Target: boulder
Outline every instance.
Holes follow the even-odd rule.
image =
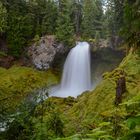
[[[63,44],[61,43],[58,44],[55,40],[54,36],[45,36],[43,37],[39,40],[40,41],[34,43],[31,47],[29,47],[28,53],[29,57],[32,61],[33,65],[38,69],[41,69],[45,70],[49,69],[54,59],[56,54],[58,53],[62,54],[66,52],[66,50]]]

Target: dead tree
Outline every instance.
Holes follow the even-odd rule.
[[[122,95],[125,93],[126,89],[126,82],[124,72],[123,75],[117,80],[116,85],[116,93],[115,104],[117,105],[122,102]]]

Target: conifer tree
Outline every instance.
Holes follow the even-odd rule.
[[[44,15],[42,21],[41,27],[41,31],[43,35],[46,34],[54,34],[56,30],[56,22],[58,14],[58,9],[56,3],[54,1],[48,0],[47,2],[46,0],[46,5],[44,11]]]
[[[95,36],[97,30],[100,34],[102,27],[102,22],[101,24],[103,12],[102,9],[102,5],[101,0],[94,1],[90,0],[86,0],[85,2],[84,0],[83,7],[83,18],[82,27],[83,31],[82,29],[83,36],[92,38],[96,37]]]
[[[7,27],[7,10],[6,9],[0,1],[0,33],[6,32],[5,31]]]
[[[64,42],[66,44],[72,44],[73,40],[74,30],[73,24],[72,24],[70,16],[69,7],[68,0],[59,0],[59,12],[57,21],[56,36],[58,40]]]
[[[140,8],[140,2],[139,0],[129,1],[128,0],[125,2],[124,11],[124,26],[122,28],[121,33],[127,42],[131,47],[135,47],[135,48],[139,47],[140,43],[140,10],[139,12]]]
[[[76,35],[80,35],[81,29],[82,15],[82,7],[83,9],[82,5],[83,6],[81,1],[79,0],[72,0],[71,9],[71,18],[74,25],[74,27]]]
[[[122,0],[108,0],[107,3],[107,9],[106,14],[108,22],[108,29],[111,35],[116,36],[114,35],[118,35],[119,32],[121,27],[123,26],[123,16],[124,8],[123,10],[124,6],[123,8],[124,4],[124,1]]]
[[[33,29],[32,31],[33,26],[32,25],[31,16],[27,14],[27,9],[26,2],[21,0],[15,0],[15,1],[11,3],[10,7],[7,9],[9,10],[8,15],[8,24],[7,35],[7,39],[9,47],[9,53],[15,57],[19,57],[21,54],[23,48],[26,44],[28,39],[31,37],[32,33]]]
[[[101,38],[103,33],[102,32],[103,24],[102,26],[103,22],[103,13],[102,0],[97,0],[95,1],[96,9],[94,22],[95,30],[95,36],[97,31],[99,35]]]

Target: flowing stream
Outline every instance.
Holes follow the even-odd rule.
[[[62,77],[61,84],[56,87],[52,88],[50,92],[50,95],[53,96],[62,97],[66,97],[71,96],[76,97],[83,92],[91,89],[91,77],[90,60],[90,51],[89,44],[86,42],[78,42],[78,44],[73,48],[72,48],[67,57],[66,61],[64,65],[63,73]]]

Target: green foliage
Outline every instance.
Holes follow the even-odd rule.
[[[0,33],[6,32],[5,31],[7,27],[7,10],[6,9],[0,1]]]
[[[85,1],[84,0],[83,9],[83,14],[84,18],[83,16],[82,27],[83,27],[82,29],[82,33],[84,37],[92,38],[96,37],[95,36],[97,30],[100,34],[102,29],[102,24],[101,22],[103,13],[102,8],[102,4],[100,0],[95,1],[89,0]]]
[[[104,131],[99,128],[95,129],[92,131],[92,134],[87,134],[88,137],[96,140],[100,139],[103,140],[113,140],[113,137],[110,135],[108,135],[108,132]]]
[[[26,40],[30,38],[32,34],[33,27],[32,22],[32,16],[26,13],[27,7],[25,2],[23,1],[17,2],[19,1],[14,1],[10,7],[9,8],[8,17],[8,21],[7,38],[9,46],[9,53],[15,57],[19,57],[21,55],[23,48],[26,44],[27,42]],[[21,11],[22,9],[22,13]]]
[[[128,0],[107,0],[105,6],[106,4],[106,11],[104,15],[103,21],[104,21],[103,25],[104,29],[103,28],[105,37],[109,38],[113,46],[115,38],[115,36],[119,36],[123,38],[130,46],[131,47],[137,48],[139,46],[140,38],[139,32],[140,28],[140,18],[139,7],[140,3],[139,0],[130,1]]]
[[[140,125],[140,116],[137,116],[133,117],[129,117],[131,118],[127,119],[127,123],[126,121],[128,127],[130,128],[128,129],[133,129],[137,126],[135,125]]]
[[[63,123],[58,112],[53,112],[47,121],[48,129],[49,130],[55,131],[54,132],[54,133],[56,136],[57,137],[63,136]]]
[[[41,6],[42,10],[44,10],[45,11],[41,13],[44,15],[44,16],[42,20],[41,29],[41,34],[45,35],[46,34],[51,35],[55,34],[57,24],[56,26],[57,15],[58,16],[57,6],[54,1],[49,1],[51,0],[47,1],[46,0],[46,4],[45,3],[44,6],[46,5],[46,7],[43,9],[43,7],[42,9],[43,5]]]
[[[139,140],[140,138],[140,132],[134,132],[130,134],[126,136],[125,135],[122,139],[121,137],[121,140]]]
[[[20,140],[18,139],[22,140],[31,139],[33,134],[33,124],[31,118],[32,114],[32,110],[30,109],[34,106],[33,105],[31,106],[30,104],[30,107],[27,103],[25,104],[21,104],[19,108],[17,109],[21,112],[17,112],[10,118],[8,118],[12,120],[12,122],[9,122],[9,124],[8,128],[4,133],[4,139],[9,140],[13,139],[16,140]]]
[[[37,0],[33,1],[27,2],[28,7],[30,11],[26,14],[31,14],[33,18],[33,22],[30,24],[33,24],[34,27],[33,32],[34,30],[34,35],[38,34],[40,36],[48,34],[48,35],[53,34],[54,34],[56,25],[57,14],[58,10],[57,12],[57,6],[55,2],[50,0],[46,1],[42,0]]]
[[[52,1],[37,0],[33,1],[17,0],[13,0],[15,1],[6,1],[8,2],[3,1],[0,4],[0,31],[1,33],[5,33],[9,48],[9,54],[12,55],[17,58],[21,56],[21,54],[26,46],[28,45],[28,41],[34,37],[37,33],[40,36],[47,34],[54,34],[56,25],[57,13],[58,13],[57,8],[56,2]]]
[[[127,111],[129,116],[130,116],[125,122],[125,124],[128,128],[129,131],[126,133],[127,134],[120,139],[123,140],[136,139],[136,140],[140,138],[140,116],[139,112],[140,104],[140,96],[138,95],[131,99],[126,102],[125,102],[121,105],[125,105]]]
[[[126,1],[125,5],[124,14],[124,18],[125,26],[122,27],[122,29],[121,33],[126,40],[129,44],[132,48],[132,46],[135,47],[139,47],[140,41],[140,37],[139,33],[140,27],[140,14],[139,12],[140,2],[137,0],[132,2]]]
[[[108,1],[104,1],[104,6],[106,7],[105,14],[103,16],[103,33],[102,37],[107,39],[107,41],[108,39],[111,45],[111,47],[118,47],[118,44],[119,46],[121,42],[122,44],[122,36],[119,35],[119,33],[122,27],[125,27],[123,16],[124,16],[124,10],[125,0],[106,0]]]
[[[77,36],[80,35],[81,31],[81,25],[83,13],[83,5],[82,1],[72,0],[70,10],[71,8],[71,15],[70,15],[74,26],[75,32],[75,33]]]
[[[61,117],[60,116],[60,112],[57,106],[53,103],[53,101],[52,103],[50,98],[49,97],[46,101],[37,106],[34,113],[35,115],[34,119],[33,117],[34,123],[34,131],[36,132],[33,137],[35,140],[42,139],[42,140],[49,139],[54,139],[54,138],[63,136],[63,131],[64,125]]]
[[[69,12],[70,8],[69,10],[68,0],[61,0],[59,4],[59,6],[60,4],[58,17],[57,21],[56,36],[58,40],[65,43],[66,44],[72,44],[73,42],[74,28],[70,18],[70,14]]]

